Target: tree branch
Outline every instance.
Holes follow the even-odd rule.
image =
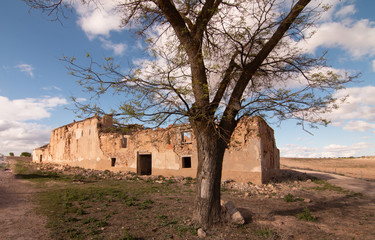
[[[299,0],[294,6],[286,17],[284,18],[279,26],[272,36],[259,52],[254,59],[250,63],[246,64],[242,73],[232,93],[227,107],[224,112],[223,117],[223,121],[220,123],[224,125],[226,124],[233,125],[234,119],[241,107],[240,101],[245,90],[249,82],[257,71],[259,67],[262,63],[283,37],[290,27],[294,21],[299,15],[311,0]]]

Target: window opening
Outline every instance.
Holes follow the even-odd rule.
[[[41,153],[40,158],[40,162],[42,162],[42,157],[43,155]]]
[[[127,148],[127,138],[122,138],[122,148]]]
[[[116,158],[111,158],[111,166],[114,167],[116,163]]]
[[[189,131],[185,131],[187,132],[182,132],[182,143],[191,143],[192,139],[191,138],[191,132]]]
[[[182,157],[182,168],[191,168],[191,157],[189,156],[187,157]]]

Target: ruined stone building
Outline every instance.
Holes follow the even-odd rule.
[[[132,171],[142,175],[154,175],[196,177],[197,165],[197,146],[189,124],[172,125],[164,129],[144,129],[139,125],[131,125],[121,129],[113,127],[113,120],[111,116],[99,117],[95,116],[84,120],[79,121],[54,129],[51,133],[50,143],[34,150],[33,155],[33,162],[47,162],[93,169],[119,171]],[[266,182],[276,175],[280,167],[279,151],[276,146],[273,131],[262,118],[258,117],[242,119],[235,130],[228,148],[224,156],[222,179],[231,179],[241,182],[250,182],[258,184]]]

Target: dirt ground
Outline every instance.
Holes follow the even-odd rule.
[[[359,158],[280,158],[280,164],[289,168],[295,168],[316,170],[324,172],[334,173],[338,174],[342,174],[346,176],[375,181],[375,157],[363,157]]]
[[[121,175],[108,172],[92,172],[76,168],[39,165],[35,167],[44,171],[54,171],[53,179],[43,179],[43,186],[16,178],[9,172],[0,169],[0,225],[1,239],[151,239],[198,239],[196,227],[191,218],[195,189],[194,180],[181,178],[167,179],[160,177],[139,177],[132,175]],[[206,239],[370,239],[375,239],[375,199],[336,187],[324,181],[314,179],[305,174],[283,169],[281,178],[276,182],[260,186],[229,181],[223,182],[222,199],[232,201],[246,219],[246,225],[237,225],[227,222],[220,226],[208,231]],[[39,206],[32,204],[40,198],[47,202],[57,199],[55,208],[45,209],[45,216],[37,215],[34,210]],[[66,174],[75,176],[73,181],[61,180]],[[65,209],[60,216],[60,209]],[[94,174],[97,178],[90,180]]]
[[[1,234],[0,239],[9,240],[15,239],[20,240],[49,239],[49,232],[45,227],[47,218],[36,214],[35,211],[36,206],[32,201],[33,194],[35,194],[39,190],[33,186],[33,184],[26,180],[16,179],[14,175],[9,171],[0,170],[0,232]]]

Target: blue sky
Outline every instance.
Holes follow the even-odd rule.
[[[77,84],[72,76],[68,75],[64,63],[58,60],[63,56],[75,56],[83,59],[87,52],[98,59],[115,55],[123,64],[138,59],[141,45],[139,40],[119,27],[119,15],[105,13],[112,6],[105,0],[104,8],[100,12],[75,5],[74,11],[66,12],[67,18],[57,22],[39,11],[29,11],[29,7],[22,1],[10,0],[3,0],[0,9],[0,92],[0,153],[7,154],[11,152],[19,153],[25,151],[29,151],[48,142],[51,129],[70,123],[77,118],[73,112],[66,109],[74,107],[68,97],[73,96],[84,99],[89,98]],[[333,68],[354,73],[361,72],[361,76],[353,83],[348,84],[346,89],[338,93],[340,96],[349,94],[348,103],[342,105],[339,109],[328,116],[333,122],[330,126],[310,130],[313,136],[304,131],[293,121],[284,121],[280,126],[270,125],[274,128],[276,140],[282,156],[299,157],[323,157],[375,155],[375,16],[372,12],[375,8],[375,1],[353,0],[324,0],[333,6],[317,24],[316,34],[306,44],[306,51],[314,54],[325,49],[329,51],[327,57],[329,65]],[[115,101],[107,101],[108,105],[115,104]]]

